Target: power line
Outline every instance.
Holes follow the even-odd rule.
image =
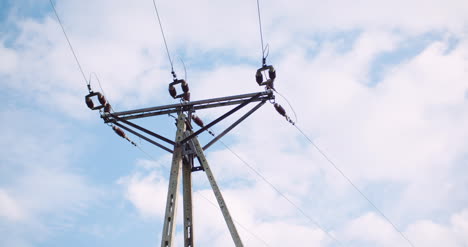
[[[282,97],[287,103],[292,111],[294,115],[295,120],[291,123],[294,125],[298,122],[298,118],[295,110],[292,106],[288,99],[280,93],[275,89],[273,89],[276,93]]]
[[[106,96],[105,92],[101,84],[100,80],[98,76],[95,72],[92,72],[89,77],[89,84],[91,84],[91,78],[93,74],[94,76],[98,82],[98,84],[101,90],[103,95]],[[109,98],[107,97],[106,97],[107,99]]]
[[[85,82],[89,89],[89,85],[90,85],[86,78],[85,74],[79,61],[71,43],[62,23],[60,18],[52,1],[53,0],[49,0],[50,4],[52,7],[54,11],[56,17],[60,25],[64,35],[68,43],[70,49],[73,55],[81,73]]]
[[[262,60],[262,62],[263,66],[265,63],[265,48],[263,38],[262,24],[261,19],[261,13],[259,0],[257,0],[257,9],[259,24],[259,29],[261,41]]]
[[[383,216],[386,221],[391,224],[394,229],[413,247],[414,247],[413,243],[404,235],[402,231],[399,230],[396,226],[378,207],[363,193],[341,169],[317,146],[296,124],[297,123],[289,121],[316,149],[341,175],[347,180],[349,184],[351,184],[354,189],[359,192],[364,199],[382,216]],[[288,99],[275,90],[275,92],[285,99],[288,104],[293,112],[297,122],[297,116],[295,111],[291,104],[289,103]]]
[[[155,0],[153,0],[153,4],[156,14],[157,19],[159,24],[161,33],[162,35],[166,50],[169,62],[170,62],[172,73],[174,73],[173,63],[171,58],[167,43],[164,32],[161,20],[159,14],[157,6]]]
[[[344,172],[321,150],[297,125],[294,125],[297,130],[311,143],[314,147],[328,162],[330,164],[347,180],[349,184],[351,184],[354,189],[366,200],[387,222],[391,224],[394,229],[407,241],[410,246],[414,247],[413,243],[404,235],[402,231],[400,231],[397,227],[379,208],[360,190]]]
[[[328,231],[315,220],[311,217],[303,210],[296,204],[291,200],[275,186],[265,177],[257,170],[233,150],[223,142],[220,139],[220,143],[233,154],[245,165],[252,171],[256,174],[266,183],[273,189],[284,199],[306,218],[315,225],[331,239],[338,243],[341,247],[343,244]]]
[[[236,220],[233,217],[234,222],[258,240],[262,242],[265,246],[270,246],[267,242],[251,231]],[[197,191],[195,192],[199,195],[214,207],[217,208],[218,206],[202,194],[201,192]]]

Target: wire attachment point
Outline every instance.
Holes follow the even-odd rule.
[[[276,78],[276,71],[272,65],[263,65],[262,67],[258,69],[255,75],[256,81],[257,82],[259,86],[266,86],[266,89],[274,89],[274,81]],[[263,73],[264,72],[265,72],[268,71],[268,78],[264,78]]]

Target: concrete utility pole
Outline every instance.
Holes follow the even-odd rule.
[[[184,247],[194,247],[194,224],[192,202],[192,172],[204,171],[210,184],[236,247],[242,247],[243,245],[218,184],[205,156],[204,151],[244,120],[268,101],[274,100],[273,90],[267,89],[266,91],[197,101],[180,100],[182,103],[120,112],[102,111],[101,116],[105,122],[121,128],[118,134],[124,137],[125,135],[121,129],[127,131],[168,152],[172,153],[172,159],[163,229],[161,241],[161,247],[172,247],[176,228],[177,202],[181,177],[182,181],[184,224]],[[130,121],[136,119],[171,114],[177,114],[176,124],[177,128],[175,140],[173,141]],[[234,122],[226,129],[202,147],[197,136],[213,126],[249,104],[254,102],[258,102],[255,106]],[[235,107],[208,124],[204,125],[200,118],[194,115],[195,111],[204,109],[236,105]],[[192,121],[201,127],[197,131],[193,130]],[[195,165],[195,157],[200,165]],[[184,94],[179,97],[184,99]],[[162,144],[157,141],[166,143]]]

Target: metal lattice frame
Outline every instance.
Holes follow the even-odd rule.
[[[161,240],[161,247],[172,247],[175,236],[178,194],[180,190],[180,183],[182,178],[184,222],[184,247],[194,247],[194,226],[192,200],[192,172],[199,171],[204,171],[210,184],[236,247],[242,247],[243,245],[220,189],[210,168],[204,152],[208,148],[234,128],[268,101],[275,99],[272,90],[262,92],[239,95],[167,105],[113,113],[103,112],[101,116],[105,123],[111,123],[172,154],[172,162],[170,174],[163,229]],[[177,126],[175,141],[171,140],[132,122],[129,120],[162,115],[177,113],[176,127]],[[253,102],[258,102],[257,104],[204,146],[199,143],[198,136],[216,124]],[[191,119],[193,111],[230,105],[238,105],[195,132],[193,128]],[[199,166],[195,166],[195,158],[199,161]],[[157,142],[161,140],[164,144]]]

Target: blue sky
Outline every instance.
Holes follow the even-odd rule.
[[[468,2],[459,0],[403,1],[296,1],[287,4],[275,0],[262,3],[264,37],[270,48],[268,63],[275,65],[278,75],[276,87],[291,103],[298,114],[298,124],[416,246],[437,246],[460,247],[468,245],[468,141]],[[2,130],[0,166],[0,246],[159,246],[167,187],[170,155],[130,135],[146,154],[117,136],[84,102],[86,87],[48,1],[4,1],[0,2],[0,126]],[[394,230],[298,132],[278,115],[269,103],[224,138],[224,142],[346,246],[410,246]],[[171,80],[170,69],[151,1],[83,1],[61,0],[56,2],[57,9],[86,74],[94,72],[99,76],[107,97],[116,111],[174,103],[167,93],[167,85]],[[255,0],[243,0],[234,2],[202,0],[158,2],[169,46],[179,78],[185,76],[180,58],[185,62],[193,100],[260,91],[253,77],[261,58]],[[253,173],[223,145],[217,143],[207,154],[234,218],[270,246],[338,246],[332,240]],[[206,200],[215,201],[203,172],[194,173],[195,240],[198,246],[233,246],[220,212]],[[172,139],[175,132],[172,117],[163,116],[139,122]],[[246,246],[266,246],[240,227],[239,231]],[[214,109],[197,113],[207,122],[228,109]],[[291,112],[283,98],[277,95],[277,101]],[[177,246],[182,246],[182,235],[178,227]],[[219,133],[228,122],[213,129]],[[94,79],[93,90],[101,90]]]

